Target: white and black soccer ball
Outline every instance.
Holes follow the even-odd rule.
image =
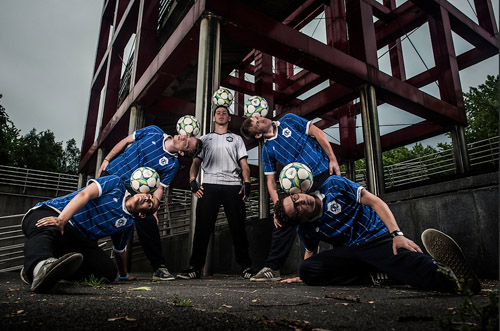
[[[228,90],[224,88],[219,88],[213,95],[212,100],[213,104],[215,107],[222,106],[229,108],[231,105],[233,101],[233,97],[232,93]]]
[[[305,165],[301,163],[297,162],[292,162],[285,166],[282,170],[279,177],[280,184],[284,192],[288,194],[303,193],[307,193],[313,185],[313,175],[310,169]]]
[[[189,115],[185,115],[179,119],[176,125],[176,129],[179,135],[196,136],[200,133],[200,126],[198,120],[193,116]]]
[[[133,172],[130,178],[130,183],[133,190],[137,193],[153,193],[159,187],[160,183],[160,178],[158,173],[153,169],[149,167],[140,167]]]
[[[244,115],[248,117],[259,116],[261,116],[266,117],[268,113],[269,109],[269,105],[265,99],[259,96],[251,96],[247,101],[244,106]]]

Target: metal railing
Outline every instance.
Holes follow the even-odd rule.
[[[448,175],[455,174],[455,167],[453,157],[453,151],[449,149],[391,165],[384,166],[384,176],[386,188],[391,188],[419,182]],[[498,165],[499,159],[499,137],[495,136],[484,140],[468,144],[467,146],[471,170],[476,169],[480,169],[489,166],[494,166]],[[365,186],[367,181],[365,169],[356,170],[356,182]]]
[[[70,193],[77,189],[79,176],[75,175],[52,172],[38,170],[0,165],[0,176],[2,179],[2,185],[10,186],[14,186],[22,188],[22,193],[25,193],[27,188],[33,188],[45,190],[50,190],[55,192],[55,196],[59,196]]]

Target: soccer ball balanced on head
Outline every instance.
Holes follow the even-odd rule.
[[[157,172],[153,169],[149,167],[140,167],[133,172],[130,179],[131,186],[133,190],[137,193],[154,193],[158,187],[160,183],[160,178]]]
[[[282,170],[279,177],[280,184],[284,192],[288,194],[303,193],[307,193],[313,185],[313,176],[311,170],[305,165],[301,163],[297,162],[292,162],[285,166]]]
[[[266,117],[268,113],[269,109],[269,105],[265,99],[259,96],[251,96],[247,101],[244,106],[244,113],[246,117],[261,116]]]
[[[179,134],[182,135],[193,136],[197,136],[200,132],[200,126],[198,121],[194,116],[188,115],[186,115],[181,117],[178,121],[176,125],[176,129]]]
[[[230,91],[224,88],[219,88],[213,95],[212,100],[213,104],[215,107],[219,106],[223,106],[227,108],[229,108],[231,105],[233,101],[233,96]]]

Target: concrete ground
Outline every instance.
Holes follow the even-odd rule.
[[[50,294],[34,294],[20,280],[16,272],[0,273],[0,330],[121,330],[326,330],[442,330],[437,322],[448,317],[457,320],[465,296],[420,291],[404,286],[391,287],[355,286],[312,287],[299,284],[269,283],[253,283],[235,276],[220,275],[196,280],[178,280],[170,282],[152,282],[148,273],[138,274],[139,280],[132,282],[122,282],[96,287],[62,283],[55,286]],[[488,295],[499,286],[497,281],[484,281],[482,293],[473,297],[474,303],[485,304],[488,300]]]

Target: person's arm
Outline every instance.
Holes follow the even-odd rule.
[[[274,174],[269,174],[271,175],[266,175],[266,182],[269,195],[273,204],[277,202],[279,198],[278,195],[277,187]],[[283,227],[282,226],[275,216],[274,214],[273,216],[273,222],[276,228],[281,227]]]
[[[97,178],[101,177],[101,173],[105,170],[111,161],[115,157],[122,152],[123,149],[129,144],[133,142],[134,142],[134,134],[131,134],[123,139],[114,146],[111,151],[107,154],[102,163],[98,171]]]
[[[127,270],[127,254],[125,249],[121,252],[113,251],[114,253],[115,260],[118,268],[119,274],[119,279],[122,280],[132,281],[137,279],[136,277],[129,274]]]
[[[341,175],[339,166],[337,160],[330,143],[327,139],[325,133],[319,128],[311,123],[309,129],[309,135],[314,136],[320,145],[327,155],[329,159],[329,171],[330,175],[336,174],[337,176]]]
[[[362,189],[361,194],[360,202],[365,205],[371,207],[377,214],[388,229],[390,233],[400,229],[393,214],[387,204],[383,200],[369,192],[365,189]],[[420,247],[411,240],[403,236],[397,236],[393,238],[393,251],[394,255],[397,255],[397,248],[404,248],[410,251],[423,253]]]
[[[196,179],[197,175],[198,175],[199,171],[202,161],[199,157],[194,157],[192,162],[189,173],[189,180],[192,192],[194,193],[196,197],[201,198],[203,195],[203,186],[198,183]]]
[[[244,184],[243,184],[239,194],[243,194],[243,198],[242,198],[244,201],[249,198],[251,188],[250,177],[250,169],[247,160],[246,156],[245,158],[240,159],[239,163],[242,170],[242,175]]]
[[[53,225],[58,227],[63,234],[64,230],[64,225],[71,219],[71,217],[91,200],[99,196],[99,190],[98,185],[94,182],[93,182],[81,191],[67,204],[63,210],[57,217],[53,216],[43,218],[37,221],[36,227]]]
[[[164,187],[160,184],[153,194],[153,196],[157,198],[160,203],[162,199],[164,191]],[[157,211],[152,215],[155,217],[157,223],[158,225],[159,221],[157,214]]]

